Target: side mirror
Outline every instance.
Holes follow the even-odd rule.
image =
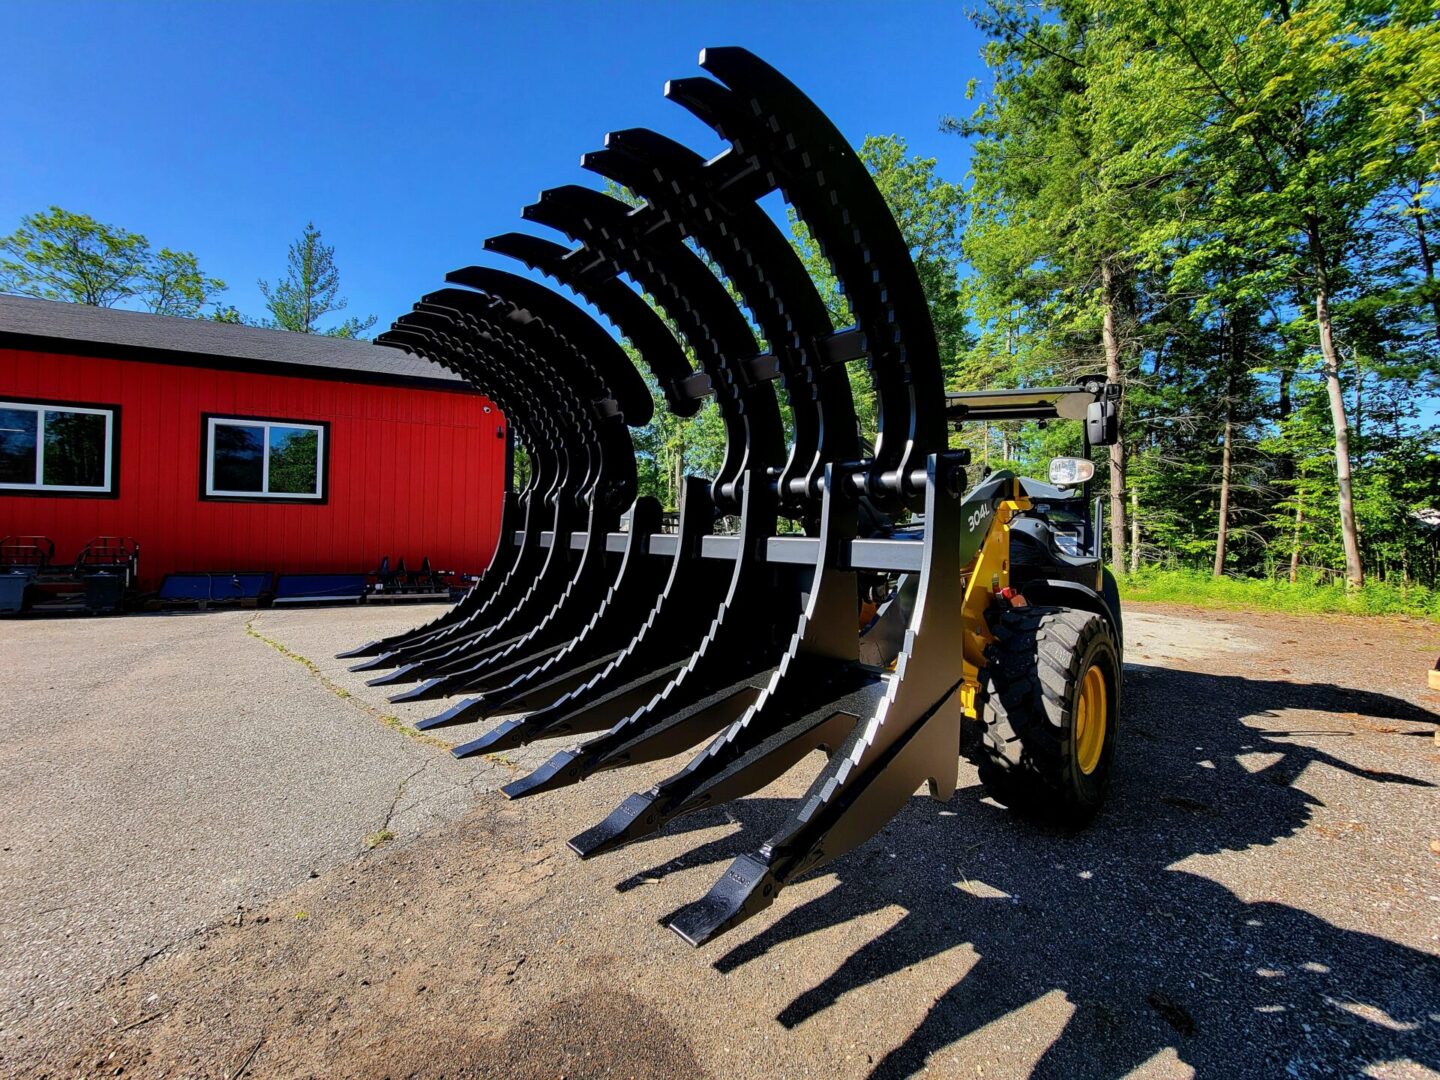
[[[1050,483],[1057,487],[1068,488],[1077,486],[1088,481],[1095,475],[1095,463],[1087,458],[1067,457],[1057,457],[1050,461],[1048,474]]]
[[[1088,443],[1093,446],[1111,446],[1117,441],[1119,432],[1119,409],[1117,401],[1104,399],[1092,403],[1087,407],[1086,432]]]

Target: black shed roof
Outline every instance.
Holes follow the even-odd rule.
[[[90,356],[246,370],[313,377],[461,390],[469,388],[458,376],[420,357],[368,342],[252,327],[0,294],[0,347]]]

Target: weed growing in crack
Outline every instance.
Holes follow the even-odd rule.
[[[325,676],[320,667],[312,660],[295,652],[282,643],[265,635],[255,628],[252,620],[246,622],[244,629],[246,634],[265,644],[283,656],[299,664],[307,670],[325,690],[342,700],[348,701],[389,728],[409,738],[448,750],[452,745],[443,740],[424,734],[394,715],[384,714],[355,696],[351,691],[335,683]]]

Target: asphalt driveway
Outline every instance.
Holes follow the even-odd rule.
[[[402,733],[404,710],[352,696],[318,672],[306,650],[320,650],[322,659],[371,636],[409,627],[439,609],[328,609],[0,622],[0,654],[5,657],[0,705],[0,908],[0,1039],[52,1031],[85,994],[214,925],[383,843],[386,836],[402,841],[466,809],[488,769],[455,762],[434,745]]]

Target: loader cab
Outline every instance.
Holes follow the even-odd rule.
[[[1018,481],[1032,508],[1016,517],[1010,525],[1011,584],[1032,602],[1086,607],[1106,616],[1119,642],[1121,634],[1118,594],[1113,578],[1104,567],[1102,500],[1090,496],[1096,468],[1091,456],[1095,447],[1112,445],[1118,438],[1119,387],[1100,376],[1087,376],[1067,386],[981,391],[947,394],[946,416],[953,425],[988,421],[1031,420],[1042,422],[1072,421],[1081,424],[1082,448],[1079,456],[1052,459],[1045,480],[1021,477]]]
[[[1074,558],[1087,557],[1101,561],[1099,503],[1090,501],[1090,486],[1096,470],[1092,457],[1093,448],[1113,444],[1118,438],[1119,387],[1100,376],[1086,376],[1073,385],[1027,389],[978,391],[947,394],[946,419],[956,428],[965,423],[1025,420],[1044,422],[1069,420],[1082,424],[1082,450],[1080,456],[1052,458],[1046,481],[1021,477],[1020,484],[1035,505],[1034,515],[1050,524],[1059,552]]]

